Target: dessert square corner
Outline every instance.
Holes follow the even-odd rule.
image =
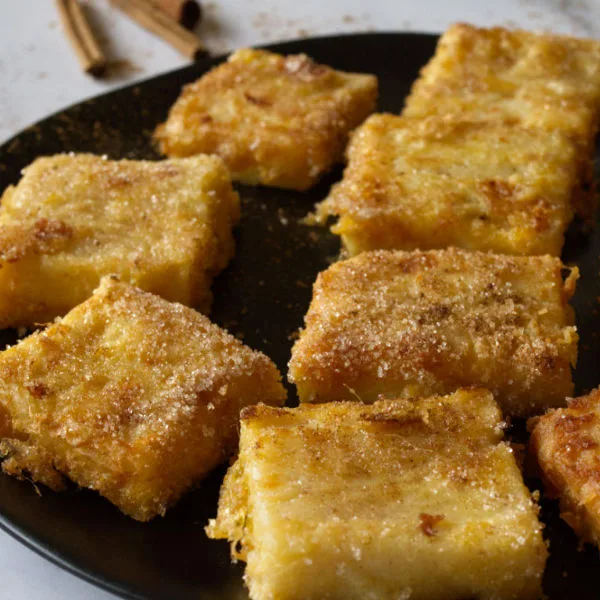
[[[532,472],[540,476],[544,482],[544,492],[546,496],[560,499],[560,515],[573,529],[583,542],[590,542],[600,547],[600,387],[586,395],[572,399],[567,407],[550,411],[544,415],[530,420],[527,425],[531,432],[528,455]]]
[[[558,128],[586,143],[594,134],[598,123],[600,95],[600,41],[550,34],[540,34],[498,27],[486,29],[466,24],[455,24],[444,33],[438,43],[435,55],[423,69],[406,101],[405,116],[422,118],[434,114],[469,111],[487,119],[501,118],[546,130]]]
[[[157,128],[155,136],[163,153],[169,156],[185,156],[198,153],[213,153],[222,157],[231,171],[234,179],[250,185],[262,185],[301,190],[308,189],[336,163],[341,161],[349,132],[357,126],[374,110],[377,97],[377,79],[373,75],[342,72],[314,61],[305,55],[284,56],[263,50],[241,49],[232,54],[226,62],[216,67],[194,83],[187,85],[169,112],[166,122]]]
[[[20,181],[3,192],[0,218],[0,327],[29,326],[50,321],[87,299],[104,275],[116,274],[123,280],[170,300],[208,310],[211,300],[210,285],[215,274],[225,267],[235,250],[232,229],[239,219],[239,197],[232,187],[227,169],[217,157],[201,156],[185,159],[159,161],[113,160],[88,154],[64,154],[39,158],[26,168]]]
[[[573,216],[573,194],[578,185],[579,165],[576,145],[567,135],[527,129],[498,121],[470,120],[466,117],[430,117],[426,119],[410,119],[389,114],[374,114],[354,132],[347,150],[348,161],[342,181],[334,185],[329,195],[317,208],[317,221],[323,223],[330,217],[338,217],[331,231],[340,236],[349,255],[376,249],[431,249],[452,246],[516,255],[560,254],[566,229]]]
[[[243,410],[239,457],[227,474],[221,493],[217,518],[206,528],[209,537],[229,539],[233,557],[247,562],[245,578],[252,600],[297,598],[300,589],[304,598],[440,598],[535,599],[541,596],[541,579],[547,554],[535,508],[510,448],[502,442],[502,416],[490,393],[484,390],[461,390],[448,397],[382,400],[372,405],[344,402],[279,409],[260,406]]]
[[[552,257],[514,257],[451,249],[421,252],[383,251],[367,252],[333,265],[319,275],[314,285],[312,300],[305,318],[305,326],[292,350],[288,378],[296,385],[300,402],[325,402],[333,400],[359,400],[373,403],[381,394],[405,397],[449,393],[462,386],[478,385],[490,389],[507,415],[524,417],[542,413],[546,408],[563,406],[573,390],[571,367],[576,363],[578,337],[569,300],[574,292],[579,270],[566,268],[559,259]]]
[[[92,297],[46,329],[33,334],[0,354],[0,419],[5,472],[29,477],[56,489],[62,475],[105,496],[127,515],[142,521],[161,515],[190,487],[231,454],[237,443],[240,408],[258,402],[279,405],[286,399],[279,372],[268,357],[249,348],[194,310],[162,299],[113,278],[104,278]]]

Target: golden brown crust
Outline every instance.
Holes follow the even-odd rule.
[[[513,31],[498,27],[487,29],[459,23],[449,28],[439,41],[435,56],[423,69],[407,100],[403,115],[415,118],[451,114],[476,120],[499,121],[544,131],[559,131],[571,137],[577,145],[579,185],[573,198],[574,209],[586,219],[590,219],[596,206],[591,170],[595,134],[598,127],[600,100],[600,41],[547,34],[539,35],[519,30]]]
[[[412,119],[386,114],[377,114],[370,117],[354,134],[347,151],[348,161],[343,180],[334,186],[328,198],[317,207],[317,217],[322,221],[332,214],[340,217],[332,231],[340,236],[351,256],[372,249],[423,249],[453,246],[518,255],[560,254],[565,231],[571,219],[573,190],[578,187],[577,146],[569,137],[559,132],[537,131],[502,122],[470,120],[466,115],[459,118],[434,116],[422,119]]]
[[[574,290],[576,270],[563,282],[561,260],[550,257],[511,257],[452,249],[423,252],[378,251],[367,253],[335,264],[319,275],[313,290],[313,298],[305,320],[305,328],[292,351],[288,378],[297,385],[300,400],[304,402],[324,402],[343,399],[373,402],[380,393],[407,396],[450,392],[464,385],[482,385],[492,390],[505,413],[522,416],[536,414],[551,406],[561,406],[572,392],[571,365],[576,364],[577,340],[573,311],[567,303]]]
[[[472,117],[502,119],[538,129],[551,130],[560,129],[582,140],[588,140],[597,124],[600,98],[600,41],[548,34],[541,35],[521,30],[510,30],[499,27],[487,29],[465,24],[457,24],[450,27],[439,40],[435,55],[422,71],[406,101],[405,117],[423,117],[434,114],[467,113]]]
[[[24,440],[12,438],[0,438],[0,457],[2,471],[8,475],[34,483],[41,483],[55,491],[61,491],[66,488],[64,476],[54,467],[53,455],[41,447]]]
[[[258,406],[243,410],[239,457],[228,473],[221,492],[217,519],[209,523],[208,536],[228,539],[232,544],[232,556],[247,561],[246,579],[252,599],[295,599],[299,588],[306,600],[373,597],[382,600],[396,600],[406,589],[416,598],[539,598],[541,577],[547,555],[536,511],[509,447],[501,442],[503,425],[500,412],[489,391],[462,390],[450,396],[379,401],[369,406],[351,402],[333,402],[322,405],[302,405],[295,409]]]
[[[600,545],[600,387],[587,395],[570,401],[568,408],[554,410],[530,423],[531,433],[529,450],[546,485],[545,493],[549,496],[560,498],[561,516],[575,531],[582,540]]]
[[[10,450],[4,469],[14,474],[25,471],[36,480],[48,483],[47,473],[53,469],[69,477],[80,485],[97,490],[134,519],[146,520],[163,513],[189,487],[230,454],[236,446],[239,408],[259,401],[280,404],[286,396],[275,365],[264,355],[252,350],[196,312],[107,277],[92,297],[62,319],[0,354],[0,403],[11,418],[11,437],[3,441]],[[16,435],[23,443],[15,443]]]
[[[27,225],[16,223],[3,227],[0,231],[0,263],[11,263],[19,261],[31,254],[42,254],[51,255],[63,250],[73,236],[73,230],[68,224],[61,220],[55,220],[44,218],[40,218]]]
[[[161,161],[110,161],[98,156],[65,154],[37,159],[28,167],[18,185],[5,190],[0,211],[0,327],[27,325],[48,321],[66,312],[89,297],[103,275],[116,273],[124,280],[171,300],[209,309],[211,278],[226,265],[233,253],[232,228],[239,218],[239,198],[232,188],[226,168],[218,158],[201,156],[183,160]]]
[[[13,436],[14,434],[11,424],[11,420],[9,414],[4,407],[0,403],[0,438],[8,438]]]
[[[185,87],[180,97],[171,109],[167,121],[157,129],[155,136],[163,153],[172,156],[187,156],[199,153],[213,153],[222,157],[232,172],[234,178],[246,183],[306,190],[337,162],[341,160],[348,133],[359,124],[374,110],[377,97],[377,81],[375,76],[340,72],[314,62],[305,55],[282,56],[262,50],[242,49],[231,55],[227,62],[217,67],[194,83]]]

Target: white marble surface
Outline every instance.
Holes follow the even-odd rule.
[[[454,21],[466,21],[481,25],[505,25],[600,38],[600,2],[592,0],[505,0],[498,2],[478,0],[323,0],[219,0],[205,3],[205,18],[198,31],[212,53],[221,53],[240,46],[264,44],[274,41],[339,32],[364,31],[411,31],[440,32]],[[68,105],[109,90],[187,64],[175,51],[110,8],[106,0],[88,0],[88,9],[109,57],[113,61],[129,61],[129,68],[114,69],[115,73],[107,80],[97,81],[81,73],[69,46],[62,34],[52,0],[0,0],[0,143],[14,135],[24,127]],[[0,600],[107,600],[114,597],[60,570],[0,531]]]

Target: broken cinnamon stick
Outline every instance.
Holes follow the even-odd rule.
[[[199,38],[175,21],[153,2],[146,0],[111,0],[111,4],[149,31],[161,37],[187,57],[194,59],[203,54],[206,50]]]
[[[192,0],[152,0],[168,15],[186,28],[192,30],[199,21],[201,17],[202,8],[199,2]]]
[[[75,51],[82,68],[85,72],[95,76],[101,75],[104,71],[106,67],[106,58],[104,56],[80,5],[77,0],[55,0],[63,27]]]

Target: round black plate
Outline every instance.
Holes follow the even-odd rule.
[[[127,598],[189,600],[248,598],[242,583],[242,567],[230,563],[227,543],[207,540],[202,527],[214,516],[224,466],[185,498],[163,518],[144,525],[127,518],[93,492],[74,489],[58,495],[42,488],[40,497],[31,484],[0,475],[0,526],[32,549],[79,576]],[[243,334],[246,343],[269,354],[285,374],[293,336],[302,323],[316,274],[327,267],[339,252],[338,240],[323,229],[306,227],[297,222],[326,194],[330,185],[342,175],[339,168],[313,190],[303,193],[239,186],[243,202],[243,217],[237,232],[237,252],[229,268],[215,281],[212,318],[230,331]],[[103,153],[112,158],[159,158],[151,143],[151,132],[163,119],[183,84],[194,80],[223,59],[209,59],[188,67],[74,106],[26,130],[0,148],[0,189],[18,181],[20,170],[39,155],[69,151]],[[435,49],[435,35],[389,33],[352,35],[301,40],[268,47],[282,53],[306,52],[317,60],[343,70],[376,73],[380,83],[379,110],[399,112],[411,84]],[[587,237],[574,229],[569,236],[564,258],[579,265],[583,275],[574,301],[581,336],[579,365],[576,372],[577,392],[587,391],[600,382],[598,369],[600,318],[598,314],[600,233]],[[543,502],[542,518],[546,521],[551,553],[545,580],[545,590],[551,599],[593,599],[600,594],[598,550],[590,548],[578,553],[576,537],[558,517],[555,502]],[[0,332],[0,344],[14,341],[14,332]]]

